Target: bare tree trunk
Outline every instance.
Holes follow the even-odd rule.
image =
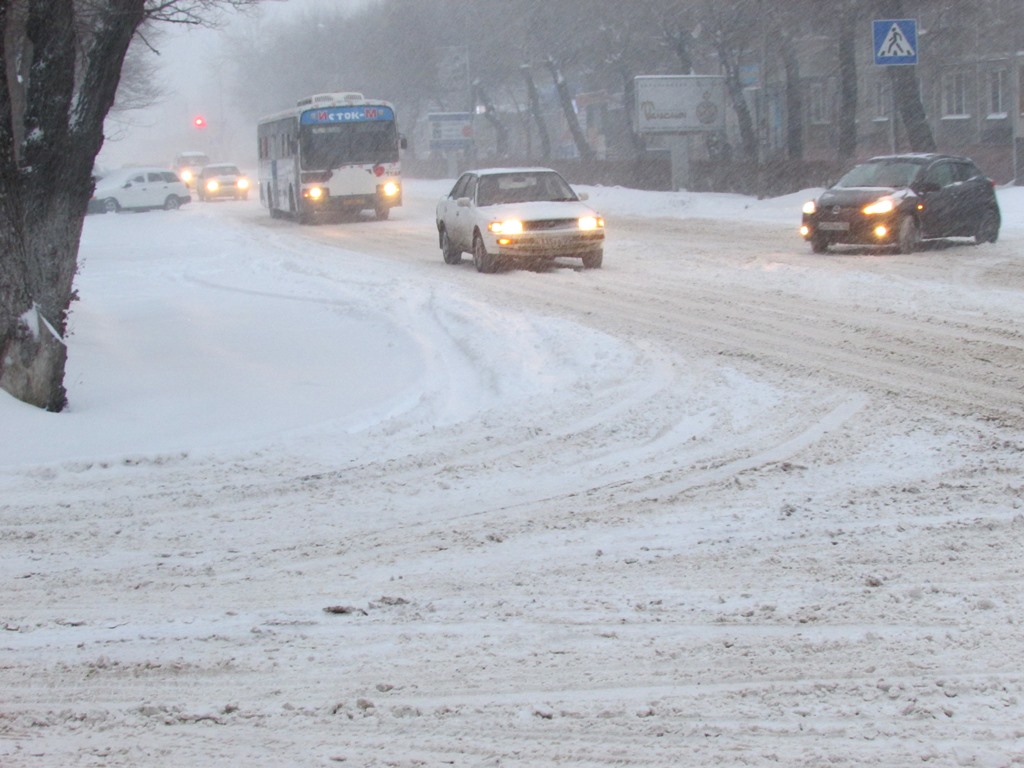
[[[723,44],[717,46],[720,61],[725,71],[726,85],[733,107],[738,120],[744,156],[755,161],[758,157],[757,140],[753,119],[746,101],[741,80],[738,58],[732,55]]]
[[[781,52],[786,79],[785,88],[786,120],[786,139],[787,157],[796,160],[802,160],[804,156],[803,91],[800,79],[800,70],[796,47],[792,38],[787,36],[782,42]]]
[[[8,3],[0,1],[0,25],[4,31],[0,63],[0,184],[0,359],[0,386],[19,400],[57,412],[67,404],[63,382],[67,353],[64,343],[82,226],[92,189],[91,166],[103,142],[103,121],[113,102],[125,53],[135,30],[144,18],[145,0],[109,0],[105,6],[94,6],[96,24],[88,41],[83,42],[76,33],[75,0],[23,0],[24,27],[13,27]],[[11,59],[28,55],[27,77],[11,77]],[[16,92],[24,87],[23,109]],[[83,59],[76,58],[84,47]]]
[[[529,110],[535,122],[541,143],[541,158],[546,161],[550,159],[551,153],[551,145],[549,136],[542,112],[540,102],[539,95],[528,66],[524,65],[520,69],[526,82],[529,101]]]
[[[898,105],[898,109],[912,152],[935,152],[936,145],[920,95],[920,88],[915,66],[889,66],[894,101]],[[882,0],[881,5],[882,18],[890,18],[894,19],[905,18],[902,0]]]
[[[478,80],[472,83],[472,89],[474,93],[474,104],[478,101],[484,108],[484,115],[495,131],[496,137],[496,150],[498,157],[504,158],[508,156],[509,150],[508,131],[498,116],[496,108]]]
[[[552,75],[561,104],[573,139],[581,158],[585,161],[591,161],[596,158],[596,154],[589,144],[580,125],[565,78],[554,58],[549,58],[546,63],[548,68]]]
[[[858,92],[856,62],[856,10],[851,0],[843,0],[842,11],[839,15],[839,39],[838,44],[840,100],[838,117],[839,121],[838,154],[840,160],[847,161],[855,156],[857,144],[857,126],[856,119]]]

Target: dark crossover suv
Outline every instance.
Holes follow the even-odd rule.
[[[804,204],[801,232],[804,239],[810,242],[815,253],[824,253],[832,244],[895,245],[901,253],[912,253],[925,238],[973,237],[976,243],[993,243],[998,239],[1001,217],[992,180],[986,177],[971,160],[963,157],[933,154],[905,154],[876,157],[855,166],[817,199]]]

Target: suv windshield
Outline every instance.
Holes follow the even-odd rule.
[[[835,186],[842,188],[868,187],[889,188],[902,188],[910,186],[923,166],[918,163],[900,160],[889,160],[866,163],[856,166],[838,180]]]

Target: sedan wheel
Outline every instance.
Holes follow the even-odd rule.
[[[593,269],[600,268],[603,263],[603,250],[590,254],[582,257],[582,264],[585,269]]]
[[[898,249],[901,254],[909,254],[915,252],[920,247],[921,237],[919,226],[911,216],[904,216],[899,220],[898,231]]]
[[[102,202],[103,212],[115,213],[120,211],[120,206],[118,202],[115,198],[107,198]]]
[[[487,252],[486,246],[480,236],[476,235],[474,239],[473,248],[473,262],[478,272],[485,273],[493,273],[496,269],[496,261],[495,256]]]
[[[998,217],[994,211],[989,208],[983,215],[977,227],[974,237],[977,244],[990,243],[996,243],[999,233],[999,221]]]
[[[448,234],[446,228],[441,228],[441,247],[444,260],[446,264],[459,264],[462,260],[462,253],[454,248],[451,242]]]

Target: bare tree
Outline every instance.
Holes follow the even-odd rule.
[[[708,0],[704,7],[702,22],[712,45],[717,54],[725,78],[727,91],[738,120],[743,153],[748,159],[757,161],[758,147],[753,118],[745,97],[741,74],[741,61],[744,53],[763,42],[757,34],[763,30],[763,6],[755,0],[740,0],[728,3],[721,3],[714,0]]]
[[[115,100],[128,47],[146,21],[202,24],[217,6],[245,6],[258,0],[0,0],[0,59],[3,75],[0,79],[0,386],[18,399],[52,411],[61,411],[67,402],[65,384],[67,313],[74,297],[73,282],[82,227],[93,184],[91,176],[94,161],[102,146],[104,121]]]

